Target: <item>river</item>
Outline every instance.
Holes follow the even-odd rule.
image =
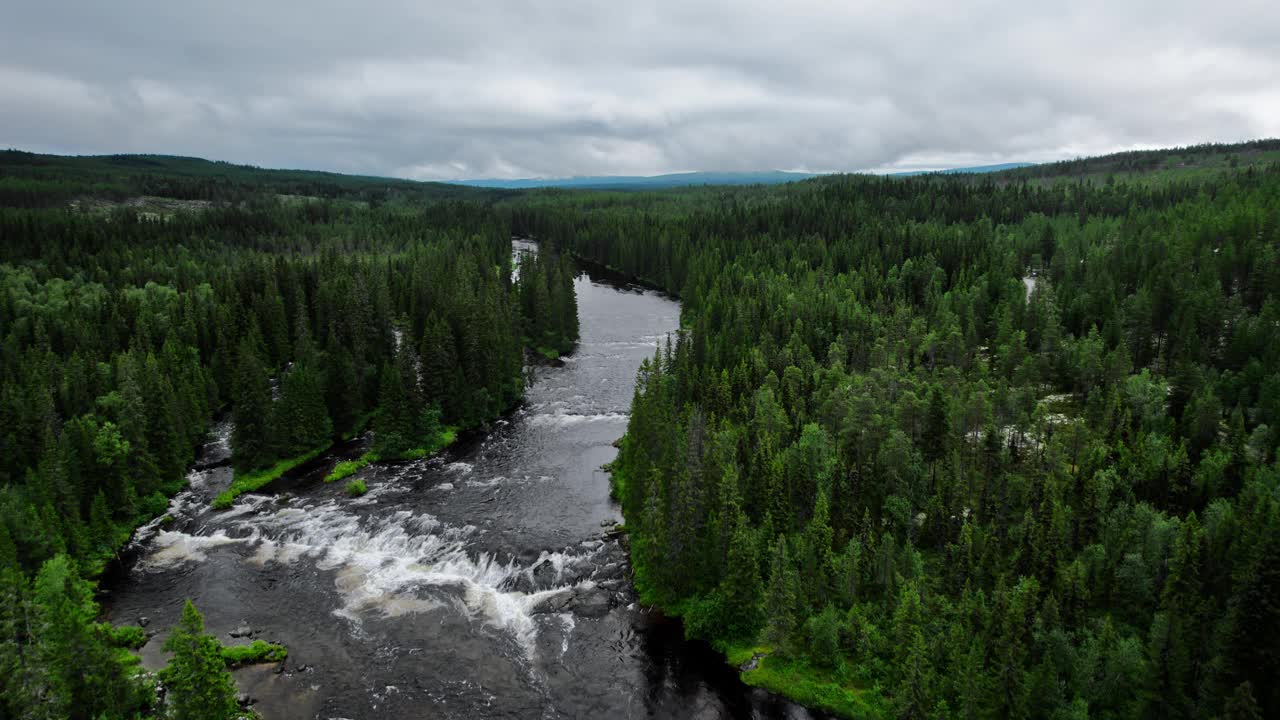
[[[104,609],[114,623],[145,622],[157,635],[140,651],[148,668],[163,665],[163,633],[178,620],[183,600],[190,597],[205,616],[207,630],[226,642],[241,631],[288,646],[288,661],[236,670],[236,681],[266,720],[294,718],[809,718],[807,710],[745,685],[710,647],[683,639],[680,625],[638,606],[630,584],[625,549],[605,531],[621,518],[601,465],[611,460],[625,426],[638,365],[678,326],[678,303],[593,268],[583,268],[577,280],[581,344],[560,366],[532,366],[525,402],[507,418],[431,460],[376,465],[361,472],[370,492],[356,500],[320,480],[339,458],[360,452],[359,446],[331,454],[264,494],[243,495],[229,512],[211,512],[208,502],[230,482],[226,425],[218,427],[185,491],[172,502],[170,522],[153,524],[136,534],[128,564],[105,582]]]

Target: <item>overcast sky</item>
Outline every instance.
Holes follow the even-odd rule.
[[[887,0],[743,0],[715,5],[687,0],[626,1],[372,0],[241,1],[37,0],[7,2],[0,25],[0,146],[59,153],[152,152],[191,155],[273,167],[297,167],[431,179],[657,173],[690,170],[798,169],[811,171],[936,168],[1019,160],[1039,161],[1134,148],[1280,136],[1280,2],[1270,0],[984,2]]]

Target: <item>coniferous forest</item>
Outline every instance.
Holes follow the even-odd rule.
[[[141,629],[101,624],[92,583],[140,525],[164,513],[216,419],[231,419],[235,479],[220,507],[341,441],[372,433],[369,462],[427,455],[461,430],[482,428],[521,401],[527,359],[571,352],[578,336],[573,257],[618,270],[681,298],[681,328],[642,366],[611,482],[625,517],[635,583],[644,602],[682,620],[687,637],[711,642],[753,683],[843,716],[913,718],[1256,718],[1280,715],[1280,164],[1226,162],[1211,172],[1087,177],[1088,160],[1050,171],[901,178],[838,175],[775,187],[695,188],[657,192],[539,191],[513,194],[307,173],[275,174],[158,156],[76,161],[8,152],[0,160],[0,717],[29,718],[235,717],[237,711],[225,654],[190,604],[169,639],[163,704],[132,654]],[[536,238],[540,249],[513,274],[511,236]],[[1204,149],[1206,157],[1271,148]]]
[[[228,508],[236,496],[278,476],[280,471],[371,428],[382,460],[420,456],[438,448],[445,433],[483,426],[518,403],[523,391],[524,337],[566,353],[577,338],[573,275],[552,251],[512,279],[509,224],[487,202],[419,196],[369,203],[357,187],[331,189],[330,197],[278,198],[267,180],[246,200],[244,185],[196,180],[213,203],[170,215],[143,214],[130,207],[67,210],[63,187],[84,189],[83,177],[64,168],[49,178],[47,166],[11,152],[2,184],[12,205],[0,208],[0,717],[117,718],[149,713],[155,700],[149,688],[133,679],[127,647],[136,639],[95,621],[97,612],[90,584],[140,524],[164,513],[213,422],[223,416],[234,422],[230,438],[237,480],[216,504]],[[171,665],[170,702],[173,717],[227,717],[203,713],[204,696],[183,698],[182,683],[231,685],[201,670]],[[127,191],[189,186],[183,177],[132,176],[118,182]],[[194,607],[174,634],[208,655]]]
[[[749,669],[745,679],[850,716],[918,718],[1251,718],[1280,716],[1280,208],[1280,168],[1271,164],[1187,182],[1167,173],[1129,183],[1072,181],[1034,185],[1004,177],[885,179],[847,176],[748,191],[705,190],[653,195],[544,195],[517,205],[516,228],[675,292],[683,301],[683,330],[642,367],[614,481],[631,536],[635,580],[644,599],[684,618],[686,634],[711,641]]]

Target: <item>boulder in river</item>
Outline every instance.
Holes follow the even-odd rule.
[[[571,609],[576,600],[575,591],[567,590],[567,591],[549,596],[541,600],[531,608],[531,612],[536,614],[541,613],[557,613],[564,612]]]
[[[550,560],[544,560],[532,568],[531,572],[534,583],[539,587],[548,588],[554,585],[559,573],[553,564]]]
[[[615,561],[607,563],[596,570],[592,577],[598,580],[609,580],[622,578],[624,574],[624,569],[621,563]]]
[[[229,632],[229,636],[233,638],[244,638],[249,637],[255,633],[248,625],[242,625]]]
[[[572,610],[575,614],[586,617],[604,617],[612,608],[611,594],[606,590],[598,588],[578,593],[568,609]]]

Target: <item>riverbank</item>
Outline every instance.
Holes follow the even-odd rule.
[[[684,619],[687,609],[682,602],[665,602],[645,578],[646,574],[641,557],[636,553],[637,543],[633,542],[625,545],[632,570],[632,579],[639,601],[644,605],[680,622],[688,639],[696,639],[706,641],[738,675],[744,684],[762,689],[810,708],[853,720],[867,720],[889,716],[881,695],[862,686],[843,672],[843,668],[830,669],[817,667],[803,660],[790,658],[770,646],[753,642],[731,641],[720,638],[690,636]],[[610,474],[610,487],[615,501],[624,496],[626,489],[626,475],[612,463],[602,469]],[[625,434],[619,441],[619,446],[627,440]],[[632,521],[623,517],[629,527]]]
[[[565,247],[559,249],[562,253],[566,254],[582,267],[589,268],[594,271],[594,275],[611,275],[615,277],[609,279],[623,284],[634,285],[658,293],[672,300],[679,302],[681,298],[678,294],[666,288],[655,280],[634,274],[608,264],[599,262]],[[531,235],[520,236],[522,240],[536,244],[540,241]]]
[[[368,451],[355,460],[348,460],[337,463],[329,474],[325,476],[324,482],[329,483],[341,481],[372,464],[384,461],[409,460],[416,460],[431,456],[447,448],[455,443],[458,437],[458,427],[448,426],[436,434],[434,438],[423,446],[412,449],[396,456],[384,457],[374,451]]]
[[[523,402],[512,412],[490,421],[483,431],[459,432],[455,442],[435,461],[375,463],[337,483],[322,482],[338,462],[356,460],[370,449],[364,441],[336,444],[324,457],[237,501],[235,512],[212,512],[208,501],[229,484],[230,468],[191,477],[192,494],[172,512],[174,519],[141,548],[138,568],[112,587],[106,617],[125,622],[145,615],[156,628],[170,625],[186,597],[203,609],[209,631],[222,637],[244,625],[289,649],[286,663],[237,669],[236,681],[264,717],[379,717],[406,720],[427,715],[466,717],[650,717],[659,720],[684,720],[693,708],[713,717],[827,718],[744,683],[707,642],[685,642],[681,624],[641,606],[629,580],[623,539],[609,530],[622,520],[600,466],[612,460],[629,411],[637,369],[678,325],[678,305],[594,268],[576,280],[582,336],[576,352],[560,364],[531,359]],[[367,482],[368,493],[358,502],[347,498],[342,485],[355,478]],[[154,639],[143,653],[158,660],[159,643]]]
[[[858,720],[887,717],[887,711],[880,707],[879,696],[870,696],[867,690],[841,680],[839,672],[815,667],[805,662],[783,658],[771,647],[760,645],[753,646],[731,645],[723,647],[713,643],[724,655],[727,663],[736,669],[745,683],[784,696],[810,708],[815,708],[841,716]]]
[[[231,485],[213,500],[212,507],[217,510],[225,510],[232,506],[236,498],[245,493],[256,491],[276,480],[288,472],[324,454],[333,446],[331,442],[301,455],[281,460],[271,467],[236,476]]]

